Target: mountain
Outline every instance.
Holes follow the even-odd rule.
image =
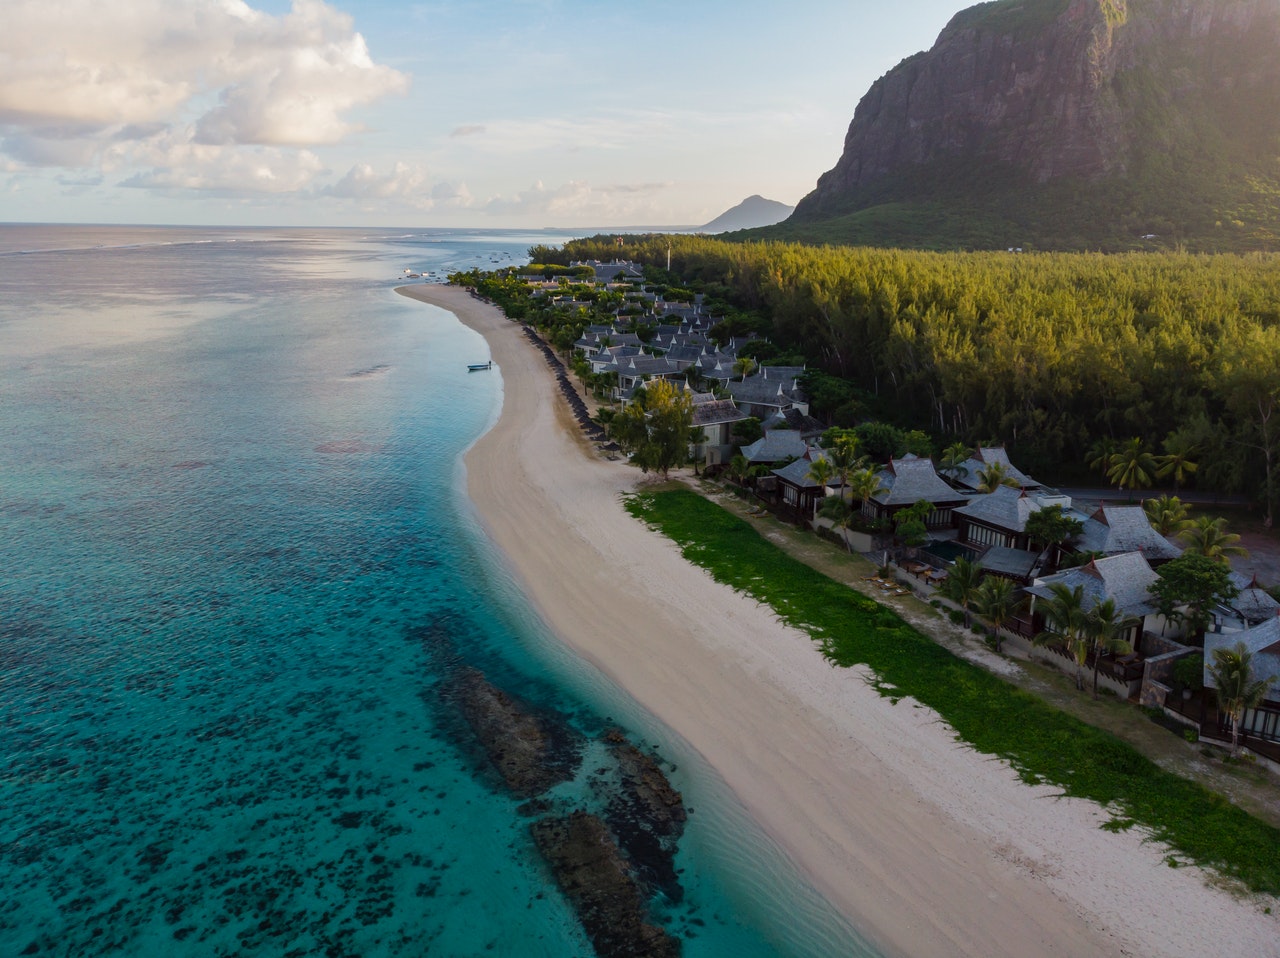
[[[908,58],[872,85],[857,107],[839,160],[785,223],[766,231],[769,236],[807,241],[946,248],[1124,249],[1179,245],[1192,249],[1280,249],[1280,4],[1275,0],[993,0],[955,14],[930,50]]]
[[[794,207],[772,200],[754,194],[698,229],[697,232],[714,233],[770,226],[786,219],[792,214]]]

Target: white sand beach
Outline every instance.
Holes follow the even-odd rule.
[[[530,345],[519,326],[462,289],[425,285],[401,288],[405,295],[444,307],[486,337],[504,380],[501,420],[465,457],[469,492],[488,532],[506,556],[526,593],[555,634],[622,686],[709,761],[757,821],[826,897],[887,955],[940,956],[1270,956],[1280,955],[1280,916],[1263,913],[1267,902],[1219,888],[1203,870],[1166,865],[1166,851],[1133,832],[1115,834],[1098,828],[1109,817],[1093,803],[1056,798],[1052,789],[1022,785],[1006,765],[961,746],[935,715],[908,699],[893,704],[868,688],[861,673],[828,665],[808,636],[781,626],[769,611],[686,563],[672,544],[627,515],[618,499],[644,478],[634,467],[600,459],[580,436],[541,354]],[[611,608],[609,628],[601,628],[593,610]]]

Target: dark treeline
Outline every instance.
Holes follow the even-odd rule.
[[[926,428],[942,440],[1002,440],[1031,468],[1068,474],[1100,440],[1140,437],[1158,451],[1165,443],[1197,448],[1201,467],[1196,479],[1202,488],[1253,494],[1267,502],[1280,464],[1280,255],[942,253],[864,248],[818,248],[778,243],[732,243],[696,236],[654,235],[593,238],[571,242],[562,252],[537,247],[531,252],[539,262],[628,258],[660,271],[670,258],[671,277],[759,321],[764,316],[774,340],[832,375],[843,377],[897,411],[904,422]]]

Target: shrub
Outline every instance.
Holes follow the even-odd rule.
[[[948,613],[950,620],[953,624],[960,625],[964,623],[965,619],[965,615],[963,611],[953,609]]]
[[[1196,743],[1199,739],[1199,733],[1197,729],[1191,728],[1186,728],[1183,733],[1185,740],[1190,743]]]

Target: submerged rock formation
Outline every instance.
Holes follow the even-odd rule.
[[[477,669],[460,670],[452,692],[461,711],[494,768],[512,792],[520,797],[534,797],[554,785],[572,778],[580,761],[581,739],[565,724],[537,714],[526,705],[487,681]]]
[[[673,860],[687,814],[679,792],[670,785],[654,758],[631,744],[620,730],[612,729],[604,737],[615,764],[597,772],[597,786],[610,781],[602,796],[608,820],[580,809],[566,815],[554,812],[565,805],[550,788],[573,778],[580,765],[585,739],[558,716],[537,710],[489,682],[479,670],[461,666],[441,697],[457,709],[492,767],[512,794],[525,799],[519,810],[524,816],[546,816],[529,826],[537,848],[551,868],[601,958],[664,958],[681,954],[681,941],[648,920],[648,896],[657,888],[671,901],[682,898]]]
[[[629,742],[619,729],[612,729],[604,736],[617,763],[621,779],[621,788],[608,804],[606,814],[608,823],[635,868],[646,881],[659,887],[670,898],[677,901],[681,896],[674,859],[687,816],[681,793],[672,786],[653,757]]]
[[[674,958],[681,953],[680,941],[647,920],[647,910],[645,898],[603,822],[597,817],[579,809],[566,817],[543,819],[530,827],[538,848],[553,870],[558,884],[574,906],[599,958]]]

